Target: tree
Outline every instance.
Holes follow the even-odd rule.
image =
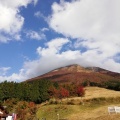
[[[72,96],[76,96],[76,85],[73,83],[69,84],[66,84],[62,86],[69,91],[69,95]]]
[[[79,97],[83,97],[85,94],[85,90],[83,86],[78,86],[76,92]]]
[[[48,91],[51,85],[52,87],[53,83],[51,81],[47,80],[43,80],[45,79],[39,81],[39,102],[43,102],[50,99],[50,97]]]
[[[56,89],[59,89],[59,85],[58,82],[54,82],[53,85]]]
[[[90,81],[88,80],[83,80],[85,81],[81,84],[85,87],[86,86],[90,86]]]
[[[59,89],[59,97],[60,99],[64,98],[69,97],[69,91],[66,89],[62,87]]]
[[[51,86],[48,90],[49,96],[50,94],[50,98],[57,98],[58,92],[58,90],[53,86]]]
[[[77,95],[80,97],[81,97],[81,103],[84,105],[83,99],[82,98],[85,94],[85,90],[83,86],[78,86],[76,90]]]
[[[15,96],[14,97],[15,92],[14,85],[15,83],[14,82],[10,82],[4,81],[4,82],[0,84],[0,88],[2,91],[1,92],[2,96],[1,100],[3,101],[9,99],[10,98],[14,98]]]

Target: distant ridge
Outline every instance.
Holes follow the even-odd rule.
[[[70,65],[58,68],[51,71],[47,73],[36,77],[28,80],[25,82],[31,82],[37,80],[43,79],[47,79],[52,81],[56,81],[60,83],[72,83],[74,82],[81,83],[85,81],[97,82],[97,83],[113,80],[120,80],[120,73],[117,73],[113,72],[97,67],[86,67],[86,68],[81,66],[77,64],[73,64],[71,65]]]
[[[113,72],[108,70],[102,69],[104,68],[94,67],[87,67],[86,69],[92,70],[94,72],[99,72],[100,73],[109,75],[120,79],[120,73]]]

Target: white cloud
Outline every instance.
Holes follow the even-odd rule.
[[[38,18],[43,18],[46,22],[47,20],[46,16],[45,16],[39,11],[38,11],[34,13],[34,16]]]
[[[42,13],[39,11],[38,11],[34,13],[34,16],[39,18],[40,17],[44,17]]]
[[[42,32],[49,31],[49,29],[47,28],[42,28],[41,30]]]
[[[45,34],[41,32],[38,32],[31,30],[27,31],[26,32],[26,36],[31,39],[40,40],[45,39],[46,38]]]
[[[0,37],[1,36],[3,36],[5,37],[1,38],[1,37],[0,38],[0,42],[6,42],[10,40],[12,40],[11,37],[15,39],[16,39],[16,34],[18,34],[21,30],[24,23],[24,17],[20,15],[20,8],[23,7],[28,7],[26,6],[32,2],[35,4],[37,3],[37,0],[12,0],[13,1],[7,0],[0,0]],[[9,37],[7,38],[4,35],[5,34],[9,35]],[[3,39],[5,38],[7,39]]]
[[[0,35],[0,42],[5,43],[6,43],[12,39],[1,34]]]
[[[48,72],[54,69],[64,66],[72,64],[77,64],[81,65],[85,67],[92,66],[96,66],[117,72],[119,72],[120,70],[120,64],[115,62],[112,58],[108,58],[102,53],[94,50],[89,50],[83,53],[78,50],[73,50],[75,51],[69,50],[65,50],[66,46],[67,48],[69,44],[71,44],[70,40],[69,40],[65,38],[55,38],[57,39],[53,39],[45,44],[45,47],[39,47],[36,49],[37,55],[38,53],[38,58],[33,60],[27,60],[24,64],[19,73],[14,73],[10,76],[0,76],[0,81],[6,80],[11,81],[21,81],[26,80],[30,78],[38,76]]]
[[[35,4],[36,4],[38,0],[19,0],[21,1],[15,0],[10,1],[8,0],[3,0],[5,1],[1,0],[0,1],[0,3],[4,6],[10,7],[13,8],[23,7],[21,6],[27,7],[27,5],[33,2]]]
[[[10,76],[0,76],[0,82],[7,81],[5,80],[9,81],[13,81],[16,82],[14,81],[21,82],[23,80],[27,80],[25,79],[29,78],[24,75],[23,77],[23,74],[19,73],[18,74],[14,73]]]
[[[37,48],[37,52],[39,55],[45,57],[43,56],[47,57],[51,57],[52,55],[59,54],[59,52],[63,46],[65,44],[69,42],[69,40],[67,39],[61,38],[57,38],[50,41],[51,42],[46,43],[46,47],[48,48],[43,48],[39,47]]]
[[[62,65],[69,64],[69,62],[67,61],[64,62],[64,58],[60,58],[59,53],[62,48],[64,45],[69,43],[69,40],[67,39],[61,38],[57,38],[50,41],[51,42],[46,43],[45,48],[38,47],[37,50],[37,51],[39,58],[35,60],[30,61],[30,60],[25,62],[22,69],[20,70],[18,74],[16,73],[14,73],[10,76],[0,76],[0,80],[3,81],[3,80],[14,81],[20,81],[25,80],[29,78],[34,77],[38,75],[42,74],[56,68],[56,67],[60,67]]]
[[[7,72],[7,71],[11,69],[10,67],[0,67],[0,75],[5,76]]]
[[[84,41],[81,42],[81,46],[82,45],[89,49],[93,49],[97,48],[97,50],[103,52],[109,56],[112,56],[120,52],[120,15],[119,13],[120,9],[119,4],[120,6],[120,0],[74,0],[71,2],[64,2],[64,0],[61,4],[55,3],[52,6],[52,10],[53,10],[52,14],[49,18],[49,23],[50,27],[56,31],[56,32],[61,33],[66,36],[68,36],[72,38],[82,38]],[[65,16],[63,17],[61,19],[61,16]]]
[[[116,62],[115,62],[114,58],[120,51],[120,15],[119,13],[120,9],[119,4],[120,6],[120,1],[118,0],[72,0],[72,2],[65,2],[64,0],[60,3],[54,3],[52,6],[52,13],[50,17],[49,15],[49,23],[48,21],[49,26],[57,32],[69,37],[73,38],[78,39],[74,45],[78,49],[79,47],[80,51],[84,48],[86,49],[84,53],[82,53],[83,58],[84,58],[89,61],[93,61],[94,59],[94,63],[98,66],[99,66],[110,69],[111,67],[111,70],[119,72],[118,67],[119,65],[120,67],[120,60]],[[110,61],[112,61],[112,64],[110,64]],[[107,61],[109,65],[109,67],[108,68]],[[65,16],[63,17],[61,19],[61,16]]]
[[[120,64],[116,63],[110,58],[105,59],[104,54],[101,54],[93,50],[85,51],[87,52],[82,53],[78,50],[73,50],[75,51],[69,50],[61,51],[64,47],[65,49],[65,45],[70,44],[70,40],[63,38],[56,38],[58,39],[54,39],[47,43],[46,42],[46,47],[43,48],[39,47],[38,46],[37,51],[39,58],[35,60],[25,62],[24,65],[24,70],[25,76],[27,76],[29,78],[44,74],[45,73],[57,68],[68,65],[72,64],[76,64],[74,63],[81,65],[85,67],[88,66],[97,66],[110,70],[116,71],[116,72],[120,71]]]

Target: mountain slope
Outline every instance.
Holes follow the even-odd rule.
[[[94,72],[99,72],[100,73],[109,75],[113,77],[118,78],[120,79],[120,73],[113,72],[108,70],[102,69],[104,68],[94,67],[88,67],[85,69],[92,70]]]
[[[101,68],[95,67],[89,67],[85,68],[80,66],[81,65],[73,64],[75,65],[71,65],[59,68],[51,71],[43,75],[27,80],[27,82],[30,82],[36,80],[44,79],[48,79],[54,81],[56,81],[60,83],[81,83],[85,81],[97,82],[98,83],[111,80],[119,80],[120,76],[120,74],[118,73],[112,72]]]

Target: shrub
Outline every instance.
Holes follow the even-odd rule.
[[[76,104],[72,101],[68,101],[67,104],[68,105],[74,105]]]

